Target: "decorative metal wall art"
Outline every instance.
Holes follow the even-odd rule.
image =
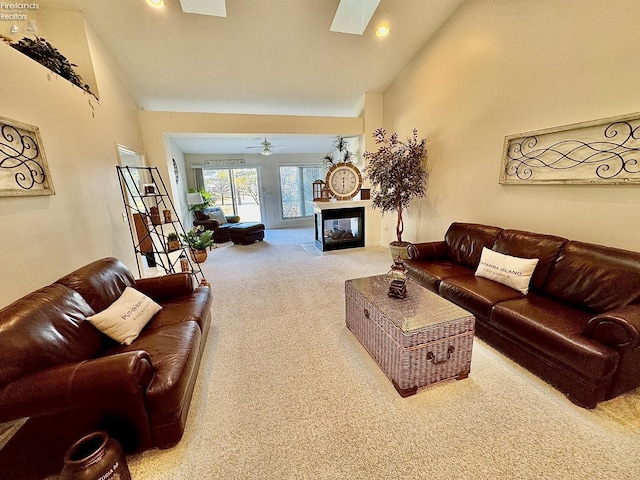
[[[38,128],[21,122],[0,117],[0,196],[21,196],[54,195],[55,193]]]
[[[509,136],[505,137],[500,183],[506,184],[640,184],[640,113],[636,114],[587,122]]]

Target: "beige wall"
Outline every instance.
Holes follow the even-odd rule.
[[[512,134],[636,112],[640,111],[638,80],[640,76],[640,58],[634,46],[640,44],[640,31],[637,27],[640,5],[636,0],[536,0],[468,0],[387,91],[384,96],[384,127],[407,137],[415,126],[421,135],[427,137],[431,172],[427,198],[412,205],[407,216],[404,237],[412,241],[439,239],[452,221],[477,222],[561,235],[577,239],[640,251],[640,186],[625,185],[621,186],[502,186],[498,182],[504,136]],[[382,230],[383,240],[390,241],[393,229],[391,216],[384,216]]]
[[[90,30],[88,36],[101,96],[100,104],[90,104],[89,97],[76,87],[0,41],[0,63],[3,67],[0,85],[0,115],[39,127],[56,192],[54,196],[0,198],[0,229],[2,240],[0,251],[1,278],[0,307],[33,290],[49,283],[76,268],[95,259],[112,255],[123,259],[129,267],[135,269],[135,261],[127,225],[120,216],[124,210],[115,168],[117,162],[116,143],[141,151],[142,146],[135,105],[120,85],[110,58]]]

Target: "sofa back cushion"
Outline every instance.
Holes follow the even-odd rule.
[[[452,223],[445,235],[446,251],[446,257],[453,262],[461,264],[475,270],[479,262],[483,247],[490,249],[501,229],[497,227],[487,226],[478,224],[460,223],[456,223]]]
[[[80,294],[95,312],[100,312],[108,307],[121,296],[126,287],[135,287],[135,280],[131,273],[124,264],[115,258],[109,257],[91,263],[65,276],[57,281]]]
[[[33,292],[0,310],[0,383],[0,387],[5,385],[16,379],[36,371],[91,358],[97,353],[101,346],[101,334],[85,318],[95,313],[79,294],[62,285],[54,284]]]
[[[549,296],[594,313],[599,313],[631,304],[640,303],[640,253],[569,240],[562,248],[555,265],[551,268],[543,291]]]
[[[530,285],[532,290],[541,291],[543,287],[549,271],[556,260],[562,247],[569,240],[559,237],[516,230],[507,229],[500,232],[497,237],[492,249],[500,253],[520,258],[537,259],[539,260],[532,277]]]

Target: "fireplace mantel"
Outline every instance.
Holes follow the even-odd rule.
[[[316,202],[310,202],[314,208],[319,210],[352,208],[357,207],[369,207],[371,204],[371,200],[347,200],[343,201]]]

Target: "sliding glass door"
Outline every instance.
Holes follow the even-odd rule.
[[[239,215],[242,222],[262,222],[259,178],[258,168],[202,168],[204,187],[215,198],[215,206],[221,207],[226,215]]]

